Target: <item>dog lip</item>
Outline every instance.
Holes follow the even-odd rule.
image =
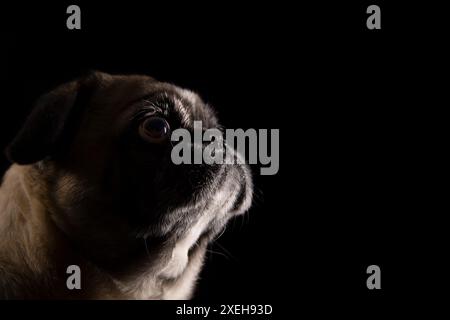
[[[191,257],[196,250],[196,249],[200,247],[201,243],[204,241],[208,242],[208,241],[210,237],[211,231],[212,230],[208,229],[203,232],[189,249],[188,252],[188,257]]]
[[[244,214],[250,207],[252,203],[253,193],[252,195],[253,186],[250,169],[246,166],[240,166],[242,165],[236,167],[237,173],[244,180],[240,187],[240,188],[235,198],[234,204],[231,211],[234,215]]]
[[[246,198],[247,192],[245,184],[244,186],[241,186],[238,194],[236,197],[232,210],[234,212],[241,211],[240,208],[244,202]]]

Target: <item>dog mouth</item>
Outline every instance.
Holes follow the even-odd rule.
[[[224,168],[222,175],[217,177],[215,183],[208,192],[210,193],[203,199],[206,203],[195,220],[191,220],[192,214],[185,218],[179,218],[180,223],[185,227],[176,224],[168,234],[177,234],[180,236],[172,238],[173,252],[185,252],[178,255],[187,257],[186,261],[182,259],[181,266],[187,266],[200,250],[205,249],[208,244],[218,239],[223,233],[229,220],[235,216],[243,213],[250,208],[252,200],[252,182],[249,168],[246,166],[229,166]],[[163,277],[170,278],[174,278],[176,273],[164,273]],[[184,250],[178,250],[181,246]],[[192,221],[187,224],[186,221]],[[184,269],[180,267],[178,270]]]
[[[213,172],[209,171],[205,171],[204,175],[209,175],[199,187],[191,190],[191,194],[186,202],[173,206],[169,201],[166,206],[164,203],[160,204],[157,218],[146,225],[137,237],[151,238],[151,237],[168,239],[174,236],[177,238],[182,238],[195,226],[197,221],[201,220],[204,221],[198,234],[196,241],[202,241],[205,239],[211,239],[223,229],[228,221],[234,216],[244,213],[250,207],[252,200],[252,183],[250,170],[248,166],[244,165],[224,165],[213,168]]]

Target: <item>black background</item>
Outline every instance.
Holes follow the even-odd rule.
[[[365,306],[370,310],[378,309],[408,294],[419,294],[421,286],[432,282],[430,273],[423,277],[424,259],[433,266],[432,249],[425,247],[425,240],[435,239],[425,234],[428,224],[420,219],[427,201],[423,197],[418,146],[425,143],[424,82],[433,80],[428,71],[435,71],[432,42],[437,27],[424,22],[434,9],[422,5],[376,2],[293,4],[282,3],[200,2],[189,4],[120,1],[114,4],[77,1],[82,10],[82,31],[67,30],[65,9],[69,3],[2,6],[2,67],[3,93],[0,144],[3,148],[17,131],[36,98],[56,85],[92,69],[113,73],[142,73],[192,89],[215,107],[223,124],[231,128],[280,128],[280,170],[276,176],[259,176],[259,169],[255,167],[256,196],[254,206],[247,215],[232,222],[223,236],[212,247],[195,296],[198,301],[274,303],[278,301],[291,301],[282,308],[301,308],[312,302],[335,303],[345,307]],[[369,291],[366,287],[366,267],[372,264],[380,265],[382,273],[382,291]],[[371,4],[379,4],[382,11],[382,30],[366,30],[366,7]],[[8,167],[7,159],[1,158],[2,168]]]

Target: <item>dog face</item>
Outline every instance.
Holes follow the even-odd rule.
[[[194,93],[144,76],[115,76],[97,72],[87,77],[61,86],[40,99],[24,126],[6,151],[11,161],[21,164],[32,164],[46,186],[50,214],[56,224],[73,244],[85,255],[104,268],[121,272],[132,265],[150,263],[148,258],[166,248],[172,250],[180,240],[189,251],[200,239],[208,241],[221,231],[230,218],[247,210],[251,203],[252,185],[249,168],[245,165],[174,165],[171,160],[172,143],[170,137],[171,132],[180,127],[193,132],[193,121],[200,120],[205,129],[218,127],[218,121],[213,110]]]

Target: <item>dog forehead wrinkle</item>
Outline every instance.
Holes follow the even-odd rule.
[[[196,120],[202,120],[205,127],[212,126],[217,126],[217,121],[215,115],[210,106],[204,103],[200,96],[194,92],[186,89],[178,88],[176,88],[177,93],[182,99],[186,101],[190,108],[190,115]]]
[[[175,97],[174,96],[175,107],[179,114],[181,118],[181,121],[184,126],[188,127],[192,126],[192,120],[190,115],[188,111],[181,100],[179,98]]]
[[[178,88],[178,93],[192,105],[196,105],[197,103],[200,99],[198,95],[192,91],[185,89]]]

